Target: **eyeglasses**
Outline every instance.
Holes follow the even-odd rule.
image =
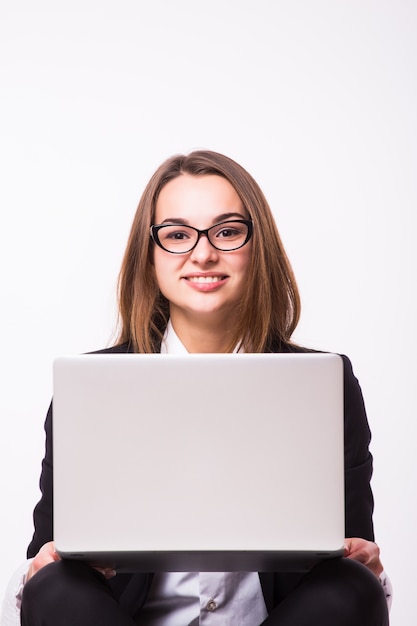
[[[218,223],[207,229],[200,230],[191,226],[180,224],[168,224],[152,225],[150,229],[150,233],[154,242],[165,251],[175,254],[184,254],[193,250],[197,245],[202,235],[206,236],[211,245],[217,250],[226,252],[236,250],[244,246],[251,238],[253,231],[253,222],[250,220],[229,220]]]

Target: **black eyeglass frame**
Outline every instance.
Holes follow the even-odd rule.
[[[229,252],[237,250],[241,248],[248,243],[252,236],[253,232],[253,220],[237,219],[232,220],[226,220],[213,225],[210,228],[201,230],[191,226],[183,224],[170,223],[150,225],[150,235],[155,244],[165,251],[172,254],[186,254],[192,251],[197,245],[202,235],[206,236],[210,244],[217,250],[224,252]],[[171,227],[173,226],[184,226],[198,233],[197,239],[193,246],[188,250],[179,252],[166,249],[159,240],[158,232],[165,227]],[[222,225],[226,225],[231,223],[241,223],[246,225],[248,229],[246,237],[243,243],[236,247],[225,250],[216,246],[211,240],[209,236],[209,231]]]

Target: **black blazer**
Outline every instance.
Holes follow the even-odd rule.
[[[373,499],[370,483],[372,472],[372,457],[369,451],[370,433],[360,386],[353,373],[351,364],[348,358],[342,355],[344,366],[344,426],[345,442],[344,446],[345,466],[345,537],[359,537],[372,541],[374,537],[372,517],[373,511]],[[52,450],[52,401],[45,420],[46,443],[45,457],[42,462],[42,470],[40,480],[41,498],[34,510],[34,534],[27,551],[28,558],[34,557],[42,546],[53,539],[53,473]],[[133,618],[143,605],[150,587],[153,574],[119,574],[109,582],[120,602]],[[268,612],[294,588],[302,575],[295,573],[279,572],[275,573],[259,573],[262,588]],[[276,344],[271,347],[271,352],[304,352],[309,350],[293,346]],[[99,351],[103,353],[124,353],[133,351],[128,343]]]

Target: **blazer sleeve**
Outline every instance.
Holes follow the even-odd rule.
[[[53,474],[52,451],[52,402],[51,402],[45,422],[45,432],[46,436],[45,451],[45,455],[42,464],[42,469],[39,483],[41,494],[41,498],[34,510],[33,516],[34,526],[34,532],[32,540],[27,549],[27,557],[30,558],[34,557],[42,546],[53,539]]]
[[[370,483],[373,469],[373,460],[369,448],[371,435],[366,413],[361,389],[352,369],[351,361],[346,356],[342,355],[344,367],[344,433],[345,441],[344,445],[345,465],[345,529],[346,537],[360,537],[372,541],[374,540],[374,533],[372,517],[374,506],[374,502]]]

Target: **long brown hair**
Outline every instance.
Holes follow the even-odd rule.
[[[131,342],[134,350],[140,352],[158,352],[169,317],[169,303],[159,290],[152,264],[153,244],[150,238],[150,227],[153,223],[157,199],[162,189],[168,182],[185,173],[193,176],[216,175],[226,178],[235,189],[253,222],[253,244],[246,292],[241,302],[237,322],[230,340],[230,351],[240,342],[246,352],[265,352],[274,344],[288,344],[299,319],[300,311],[300,299],[294,275],[280,238],[272,213],[265,197],[257,183],[245,169],[230,158],[216,152],[199,150],[186,155],[176,155],[165,161],[152,176],[141,197],[133,222],[119,277],[119,302],[120,332],[117,343]]]

